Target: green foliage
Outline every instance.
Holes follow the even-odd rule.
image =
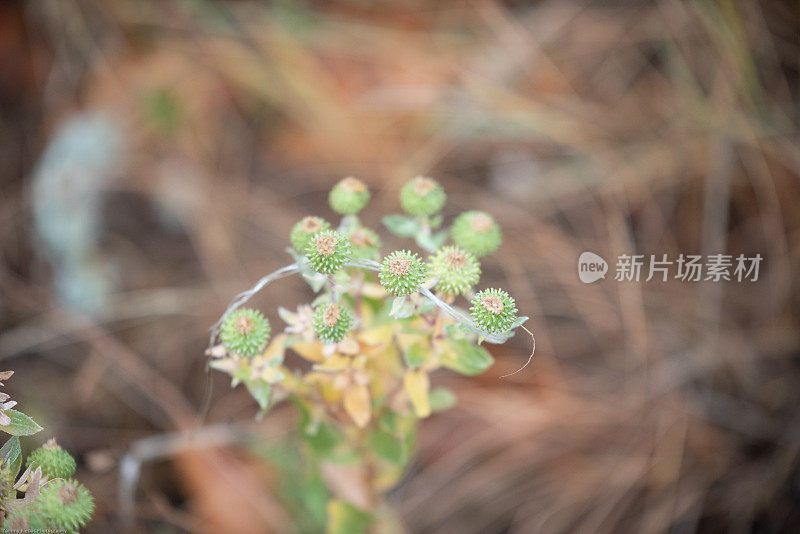
[[[0,467],[4,470],[8,471],[14,477],[18,474],[22,464],[22,455],[20,443],[18,436],[13,436],[7,440],[0,450]]]
[[[412,215],[417,216],[427,216],[432,215],[442,209],[446,199],[446,195],[440,184],[430,178],[419,176],[406,183],[400,192],[400,203],[403,210]]]
[[[13,436],[25,436],[34,434],[42,430],[42,427],[37,424],[31,417],[21,412],[11,409],[7,409],[2,412],[10,418],[10,423],[6,425],[0,425],[0,430],[1,430]]]
[[[232,353],[242,356],[251,357],[261,353],[265,348],[271,333],[271,327],[269,322],[260,311],[248,308],[241,308],[231,312],[222,324],[220,337],[225,348]]]
[[[334,211],[342,215],[354,215],[361,211],[366,205],[370,198],[370,194],[365,184],[356,178],[349,177],[342,180],[333,187],[329,195],[329,204]]]
[[[351,504],[341,500],[332,500],[328,502],[327,509],[328,520],[326,530],[326,534],[361,534],[366,533],[372,522],[372,516],[367,512]]]
[[[414,237],[419,230],[420,227],[416,219],[411,217],[396,214],[386,216],[382,219],[383,224],[395,235],[402,238],[407,238]]]
[[[508,331],[514,323],[517,318],[517,308],[514,299],[505,291],[498,289],[486,289],[476,294],[472,300],[470,309],[473,318],[478,326],[482,329],[492,333],[498,333]]]
[[[296,252],[303,254],[311,238],[318,232],[330,229],[330,224],[320,217],[312,216],[306,216],[295,224],[292,229],[290,235],[290,241],[292,246]]]
[[[493,253],[498,249],[502,241],[502,234],[499,226],[490,214],[480,211],[468,211],[458,216],[453,223],[451,231],[452,237],[456,245],[480,258]]]
[[[444,352],[441,358],[441,364],[445,367],[464,375],[471,376],[479,374],[493,364],[493,357],[483,348],[474,344],[467,340],[460,339],[458,340],[448,340],[450,350]]]
[[[380,282],[386,291],[393,295],[400,296],[410,295],[417,291],[419,287],[426,277],[428,272],[427,266],[423,263],[417,255],[409,251],[396,251],[384,258],[379,271]]]
[[[315,234],[308,243],[305,250],[305,255],[313,269],[317,272],[323,274],[332,274],[339,270],[352,257],[352,248],[350,240],[337,231],[327,230]]]

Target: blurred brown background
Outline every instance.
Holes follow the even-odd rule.
[[[47,430],[23,442],[29,449],[53,435],[79,459],[79,476],[95,494],[99,511],[88,531],[185,532],[247,532],[266,521],[273,532],[292,532],[274,488],[274,471],[238,441],[279,439],[291,429],[293,413],[283,408],[254,424],[255,404],[242,388],[231,390],[225,377],[205,373],[203,352],[209,328],[231,297],[261,276],[290,262],[284,250],[291,225],[308,213],[334,218],[326,204],[327,189],[345,174],[361,177],[374,193],[363,219],[373,226],[397,208],[397,191],[408,178],[424,173],[441,181],[448,193],[447,218],[472,207],[494,213],[506,232],[499,254],[485,260],[482,286],[507,286],[537,334],[537,357],[526,371],[499,381],[527,359],[529,340],[522,335],[492,350],[498,363],[475,380],[438,372],[433,381],[456,389],[459,405],[423,423],[418,461],[390,499],[413,533],[708,532],[800,532],[800,349],[797,274],[800,249],[798,107],[800,12],[797,2],[676,1],[406,2],[34,0],[0,4],[0,355],[3,368],[17,371],[4,388]],[[764,256],[758,282],[615,282],[612,265],[618,254],[722,253]],[[294,307],[310,298],[303,281],[288,278],[255,300],[277,326],[276,306]],[[612,263],[607,279],[587,286],[577,280],[577,257],[591,249]],[[210,393],[202,444],[158,437],[194,425]]]

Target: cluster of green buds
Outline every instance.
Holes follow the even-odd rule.
[[[27,468],[16,483],[13,483],[15,473],[19,467],[3,463],[2,470],[4,487],[9,476],[14,488],[3,489],[2,508],[6,510],[7,514],[2,524],[3,531],[52,531],[76,533],[90,521],[94,511],[94,500],[88,489],[81,483],[71,478],[76,472],[76,463],[73,457],[56,443],[55,439],[50,439],[45,444],[31,452],[26,461]],[[4,458],[21,458],[18,452],[19,442],[17,436],[13,436],[3,447]],[[25,491],[26,497],[22,499],[16,499],[17,489]]]
[[[457,216],[449,228],[444,225],[445,192],[438,182],[418,175],[400,188],[399,203],[405,213],[384,216],[383,223],[398,238],[412,238],[419,249],[406,248],[382,254],[382,238],[358,219],[372,195],[363,181],[350,177],[338,182],[327,197],[332,210],[343,217],[335,228],[320,216],[308,215],[291,227],[289,252],[296,262],[263,278],[233,304],[219,324],[219,343],[210,345],[211,367],[230,374],[233,386],[243,383],[264,411],[280,400],[291,399],[300,412],[299,437],[309,445],[307,452],[315,457],[312,461],[377,457],[370,491],[384,491],[397,481],[410,455],[416,421],[453,404],[455,395],[445,389],[432,389],[430,373],[443,367],[470,377],[484,371],[494,362],[482,342],[503,343],[528,318],[519,316],[515,301],[504,289],[475,290],[481,278],[481,259],[496,251],[502,242],[501,230],[491,214],[471,210]],[[318,296],[293,312],[281,307],[278,312],[287,326],[271,340],[271,325],[261,312],[239,306],[270,281],[295,273],[300,274]],[[328,531],[336,531],[340,521],[364,521],[367,526],[376,512],[330,497],[327,508]],[[284,358],[290,349],[312,366],[291,367]],[[459,307],[458,298],[463,296],[468,306]]]
[[[2,526],[10,531],[41,532],[46,531],[76,533],[89,522],[94,512],[94,501],[92,495],[84,485],[72,479],[56,479],[44,486],[32,505],[11,514]]]

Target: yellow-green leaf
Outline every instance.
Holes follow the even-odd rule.
[[[291,345],[291,349],[298,353],[299,355],[308,360],[314,362],[321,362],[326,359],[322,353],[322,345],[317,342],[306,342],[300,341]]]
[[[343,403],[345,410],[354,422],[361,428],[366,427],[370,420],[371,416],[370,394],[368,388],[364,385],[356,384],[352,384],[344,391]]]
[[[4,412],[11,420],[9,424],[0,426],[0,430],[5,432],[14,436],[25,436],[34,434],[42,430],[42,427],[37,424],[34,420],[25,414],[12,409],[4,410]]]
[[[404,358],[407,366],[413,369],[415,369],[427,360],[427,351],[421,342],[418,341],[411,344],[404,352]]]
[[[440,356],[440,361],[443,366],[460,373],[469,376],[477,375],[487,369],[493,362],[492,356],[483,348],[473,344],[467,340],[462,339],[460,340],[451,340],[448,344],[450,350],[445,350]]]
[[[429,400],[429,389],[430,385],[427,373],[421,370],[408,370],[404,377],[404,388],[410,400],[415,413],[419,418],[424,418],[430,415],[431,411]]]
[[[368,513],[347,502],[339,500],[329,500],[327,506],[327,519],[326,534],[362,534],[366,532],[372,522],[372,516]]]

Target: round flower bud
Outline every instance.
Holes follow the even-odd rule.
[[[311,265],[317,272],[324,274],[331,274],[339,270],[350,258],[352,254],[352,247],[350,241],[339,232],[332,230],[325,230],[314,235],[309,241],[305,250],[305,254]]]
[[[502,240],[502,236],[500,228],[491,215],[480,211],[471,211],[460,214],[454,221],[450,232],[456,245],[478,257],[486,256],[495,252],[498,248]]]
[[[41,492],[34,502],[35,509],[29,514],[29,529],[51,529],[69,532],[76,532],[88,523],[94,513],[94,502],[91,493],[80,483],[71,479],[66,480],[58,479],[43,487]]]
[[[256,310],[248,308],[240,308],[230,313],[225,319],[222,325],[220,337],[225,348],[230,352],[241,356],[252,357],[260,353],[266,348],[271,332],[271,327],[268,319],[264,317],[262,313]]]
[[[417,255],[409,251],[396,251],[384,258],[379,271],[380,282],[386,291],[396,296],[406,296],[415,293],[427,276],[428,272],[427,266],[423,263]]]
[[[310,239],[317,233],[321,231],[330,229],[330,224],[322,218],[314,216],[307,216],[295,224],[290,233],[290,241],[294,250],[300,253],[304,253],[306,247]]]
[[[325,343],[337,343],[343,340],[353,327],[353,318],[351,313],[338,304],[334,303],[322,303],[315,308],[313,318],[313,323],[314,331],[318,338]]]
[[[407,213],[417,216],[424,216],[431,215],[441,210],[445,202],[446,195],[442,187],[435,181],[426,177],[419,176],[406,183],[400,192],[400,202],[401,206]]]
[[[379,253],[381,245],[381,239],[377,233],[365,227],[358,226],[350,233],[349,237],[353,250],[353,257],[377,260],[380,256]]]
[[[472,301],[470,310],[472,317],[479,328],[491,333],[499,333],[507,331],[516,319],[517,309],[514,299],[505,291],[498,289],[487,289],[477,293]]]
[[[355,215],[365,207],[370,198],[370,194],[366,186],[362,181],[352,177],[346,177],[335,185],[330,192],[329,197],[329,204],[334,211],[342,215]]]
[[[33,469],[41,467],[42,473],[50,478],[68,478],[75,474],[76,468],[76,463],[73,457],[66,451],[59,446],[54,439],[50,439],[41,447],[31,452],[26,461],[26,466],[33,465]]]
[[[444,294],[451,295],[463,294],[473,287],[479,280],[481,271],[479,262],[473,255],[456,247],[448,246],[438,250],[429,260],[431,275],[438,278],[434,288]]]

